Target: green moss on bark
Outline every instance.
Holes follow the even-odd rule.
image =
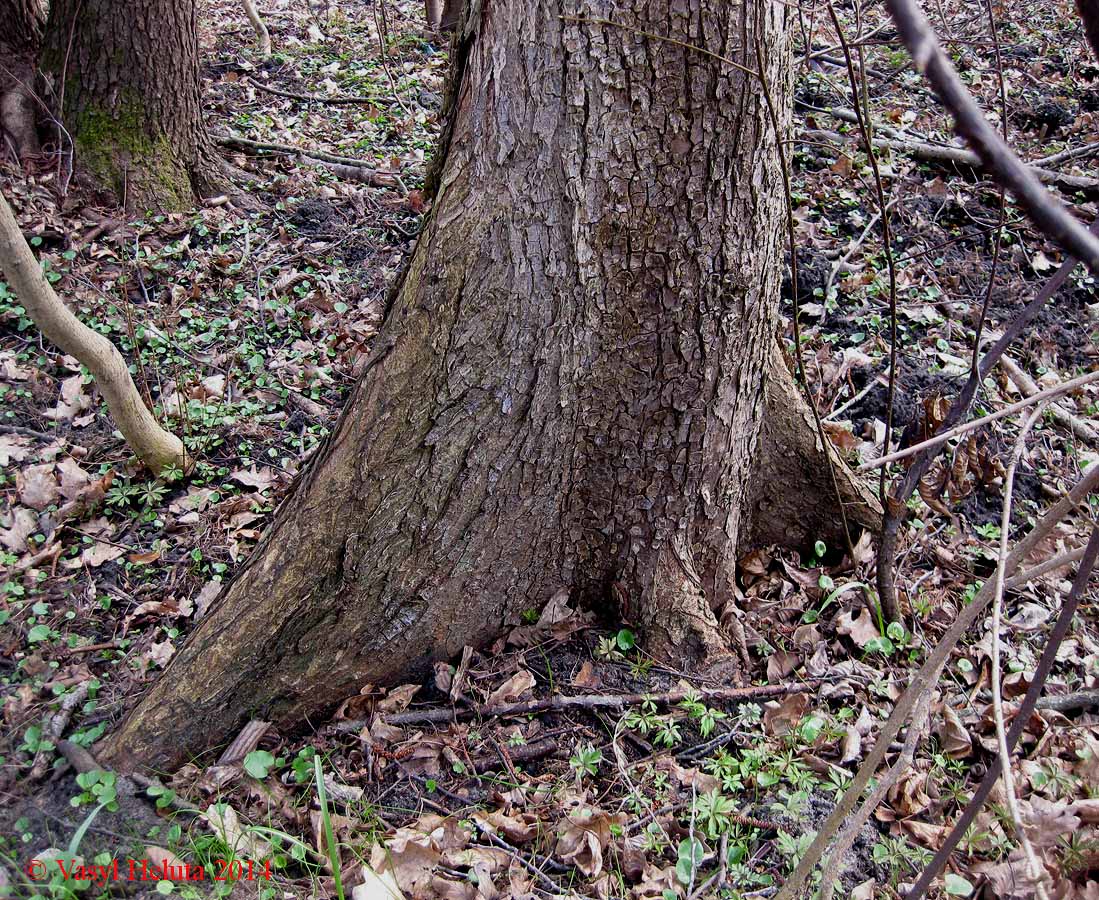
[[[138,101],[131,99],[120,103],[116,110],[86,109],[80,113],[75,124],[74,136],[77,169],[120,198],[125,197],[129,205],[170,210],[186,209],[193,204],[193,191],[188,167],[178,159],[167,136],[150,134],[147,127],[151,122]]]

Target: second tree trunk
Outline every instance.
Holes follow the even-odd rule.
[[[195,0],[51,0],[41,66],[53,80],[53,96],[64,130],[59,130],[58,143],[63,151],[74,150],[74,173],[133,209],[183,209],[216,184],[215,157],[203,123],[198,58]]]

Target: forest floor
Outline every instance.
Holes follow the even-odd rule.
[[[198,460],[193,474],[153,479],[135,464],[78,363],[47,345],[0,282],[0,699],[0,895],[72,897],[73,882],[25,886],[31,856],[73,844],[89,864],[129,858],[205,864],[204,883],[106,882],[80,896],[112,896],[359,897],[767,897],[789,872],[867,751],[910,673],[995,566],[1005,469],[1020,426],[1008,418],[953,448],[910,508],[897,578],[908,621],[882,634],[860,599],[873,554],[852,561],[822,543],[800,555],[760,549],[739,563],[740,602],[755,660],[756,695],[730,697],[646,657],[629,622],[604,622],[555,602],[530,612],[492,647],[437,666],[433,681],[384,691],[369,685],[305,735],[253,728],[220,760],[188,765],[137,797],[126,780],[73,774],[56,748],[59,738],[90,748],[164,667],[257,540],[288,485],[330,429],[376,334],[387,294],[421,226],[424,165],[432,150],[447,63],[445,44],[424,40],[421,7],[400,1],[382,8],[351,0],[330,9],[284,0],[263,4],[277,52],[263,61],[236,1],[203,2],[201,29],[208,120],[216,134],[359,158],[350,170],[228,145],[227,158],[251,175],[248,204],[217,201],[188,213],[132,218],[67,191],[56,161],[0,169],[1,184],[56,286],[85,321],[112,338],[134,363],[136,382]],[[854,463],[880,455],[885,427],[890,344],[889,281],[872,174],[848,120],[852,91],[824,11],[799,21],[793,156],[803,347],[813,396],[836,445]],[[893,422],[905,444],[932,430],[967,373],[983,305],[986,341],[1036,292],[1061,259],[1008,200],[997,254],[1001,194],[974,170],[885,149],[881,156],[897,272],[897,383]],[[995,755],[989,683],[992,636],[985,622],[956,649],[935,694],[930,736],[847,855],[840,880],[851,898],[897,897],[939,843]],[[1099,143],[1099,81],[1070,0],[997,8],[998,49],[981,5],[945,0],[936,19],[969,86],[997,120],[1002,72],[1010,139],[1026,160]],[[1099,896],[1099,736],[1099,658],[1096,593],[1087,595],[1046,689],[1074,703],[1034,714],[1015,765],[1023,813],[1058,900]],[[845,28],[863,34],[868,96],[877,132],[909,144],[960,147],[875,4],[858,27],[845,8]],[[1080,268],[1009,355],[1041,387],[1096,369],[1099,295]],[[1001,790],[981,814],[937,890],[955,896],[1024,897],[1029,890]],[[1032,432],[1016,482],[1012,538],[1098,458],[1099,445],[1047,415]],[[1008,701],[1024,691],[1071,574],[1064,569],[1008,595],[1003,643]],[[1049,167],[1083,180],[1059,190],[1085,220],[1095,217],[1099,169],[1087,155]],[[985,383],[978,413],[1019,400],[1020,386],[999,369]],[[1063,411],[1094,424],[1094,385],[1059,400]],[[1089,523],[1069,520],[1043,552],[1080,545]],[[521,705],[507,717],[483,712],[504,701]],[[227,858],[236,882],[210,880]],[[793,293],[786,279],[787,348]]]

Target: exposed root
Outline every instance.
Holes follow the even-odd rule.
[[[681,667],[721,681],[744,682],[744,670],[741,660],[745,658],[746,648],[740,648],[738,655],[731,651],[733,642],[723,631],[706,598],[687,543],[683,538],[678,537],[665,543],[658,559],[652,587],[643,601],[641,615],[648,647],[655,657],[670,661]]]
[[[752,489],[750,545],[776,544],[796,548],[806,547],[819,539],[833,547],[846,547],[841,511],[836,495],[837,485],[853,543],[860,529],[876,532],[881,528],[882,510],[871,490],[842,460],[830,441],[823,447],[808,406],[798,389],[777,345],[765,384],[765,413],[755,464]],[[834,485],[829,469],[836,475]]]

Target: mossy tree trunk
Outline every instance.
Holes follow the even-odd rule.
[[[58,138],[63,150],[69,149],[68,138],[72,141],[75,175],[132,209],[181,209],[193,205],[195,198],[217,187],[215,155],[202,118],[195,0],[51,0],[40,67],[52,78],[56,110],[67,134]]]
[[[733,602],[735,559],[747,533],[766,383],[775,363],[778,287],[784,256],[778,140],[769,124],[759,80],[712,54],[766,71],[781,117],[789,116],[788,3],[733,0],[494,0],[473,5],[459,31],[434,206],[369,362],[333,434],[287,499],[264,540],[161,677],[99,751],[112,766],[168,768],[232,736],[245,720],[259,717],[289,729],[323,713],[365,684],[411,678],[468,644],[485,645],[523,610],[540,607],[558,591],[638,622],[652,651],[680,666],[730,672],[738,661],[714,611]]]
[[[44,9],[39,0],[0,0],[0,62],[4,63],[0,71],[0,138],[7,143],[20,159],[38,154],[40,148],[36,128],[37,111],[34,96],[35,65],[41,42],[44,19]]]

